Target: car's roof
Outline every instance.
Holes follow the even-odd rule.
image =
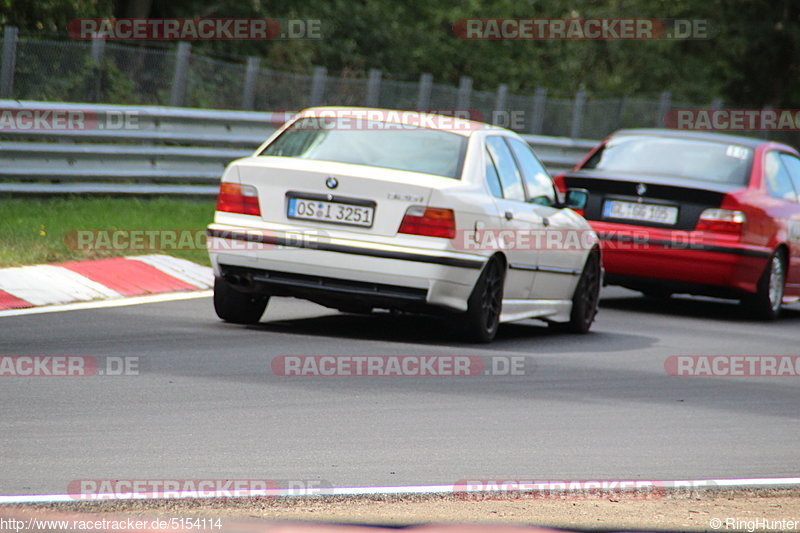
[[[644,136],[650,136],[667,137],[733,143],[744,146],[755,148],[763,144],[771,142],[767,140],[749,137],[712,132],[685,130],[658,128],[640,128],[636,129],[625,129],[614,132],[610,137],[643,135]]]
[[[365,107],[331,106],[322,106],[303,109],[296,118],[310,117],[327,118],[349,118],[418,126],[431,129],[456,133],[467,136],[475,131],[482,130],[509,131],[502,128],[484,123],[454,116],[399,109],[386,109]]]

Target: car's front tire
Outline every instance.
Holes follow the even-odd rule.
[[[468,300],[468,309],[466,313],[458,318],[465,337],[472,342],[487,343],[493,341],[499,327],[505,276],[504,266],[501,260],[493,257],[485,266]]]
[[[555,329],[561,331],[584,334],[589,331],[597,313],[599,304],[599,297],[602,279],[602,270],[599,252],[593,251],[588,257],[573,295],[570,321],[563,323],[552,322],[548,324]]]
[[[235,289],[222,278],[216,277],[214,285],[214,308],[218,317],[225,321],[240,324],[254,324],[258,323],[269,301],[269,297],[241,292]]]
[[[786,266],[787,262],[783,251],[779,250],[772,255],[757,285],[757,293],[741,301],[754,318],[771,321],[777,319],[780,313],[784,291],[786,275]]]

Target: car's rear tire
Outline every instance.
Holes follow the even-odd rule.
[[[571,312],[569,321],[564,323],[550,322],[548,326],[559,331],[583,334],[589,331],[597,313],[599,304],[599,297],[602,279],[602,271],[598,252],[591,252],[588,257],[573,295]]]
[[[223,279],[216,277],[214,285],[214,308],[218,317],[225,321],[240,324],[253,324],[258,323],[269,301],[269,297],[241,292],[235,289]]]
[[[484,268],[469,298],[467,312],[457,318],[465,338],[473,342],[486,343],[493,341],[499,327],[500,316],[502,309],[502,301],[505,275],[503,263],[498,258],[491,258]]]
[[[742,303],[754,318],[771,321],[777,319],[780,314],[785,285],[786,273],[786,262],[785,254],[782,250],[778,250],[771,257],[758,283],[756,293],[742,300]]]

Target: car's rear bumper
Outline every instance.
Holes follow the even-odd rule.
[[[392,245],[348,238],[332,237],[309,239],[300,238],[285,230],[260,230],[212,223],[208,230],[209,253],[216,276],[226,277],[241,289],[277,295],[296,296],[335,306],[351,304],[365,306],[417,309],[422,306],[434,306],[463,311],[467,309],[467,300],[486,260],[484,256],[429,247]]]
[[[763,272],[771,253],[768,248],[742,243],[734,238],[717,237],[699,232],[670,230],[593,221],[592,225],[601,240],[608,283],[644,289],[658,287],[669,288],[677,292],[735,297],[756,292],[758,280]]]

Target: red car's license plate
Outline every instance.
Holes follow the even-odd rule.
[[[605,202],[603,210],[603,216],[607,218],[616,218],[643,221],[673,225],[677,222],[678,212],[678,208],[669,206],[641,203],[610,200]]]

